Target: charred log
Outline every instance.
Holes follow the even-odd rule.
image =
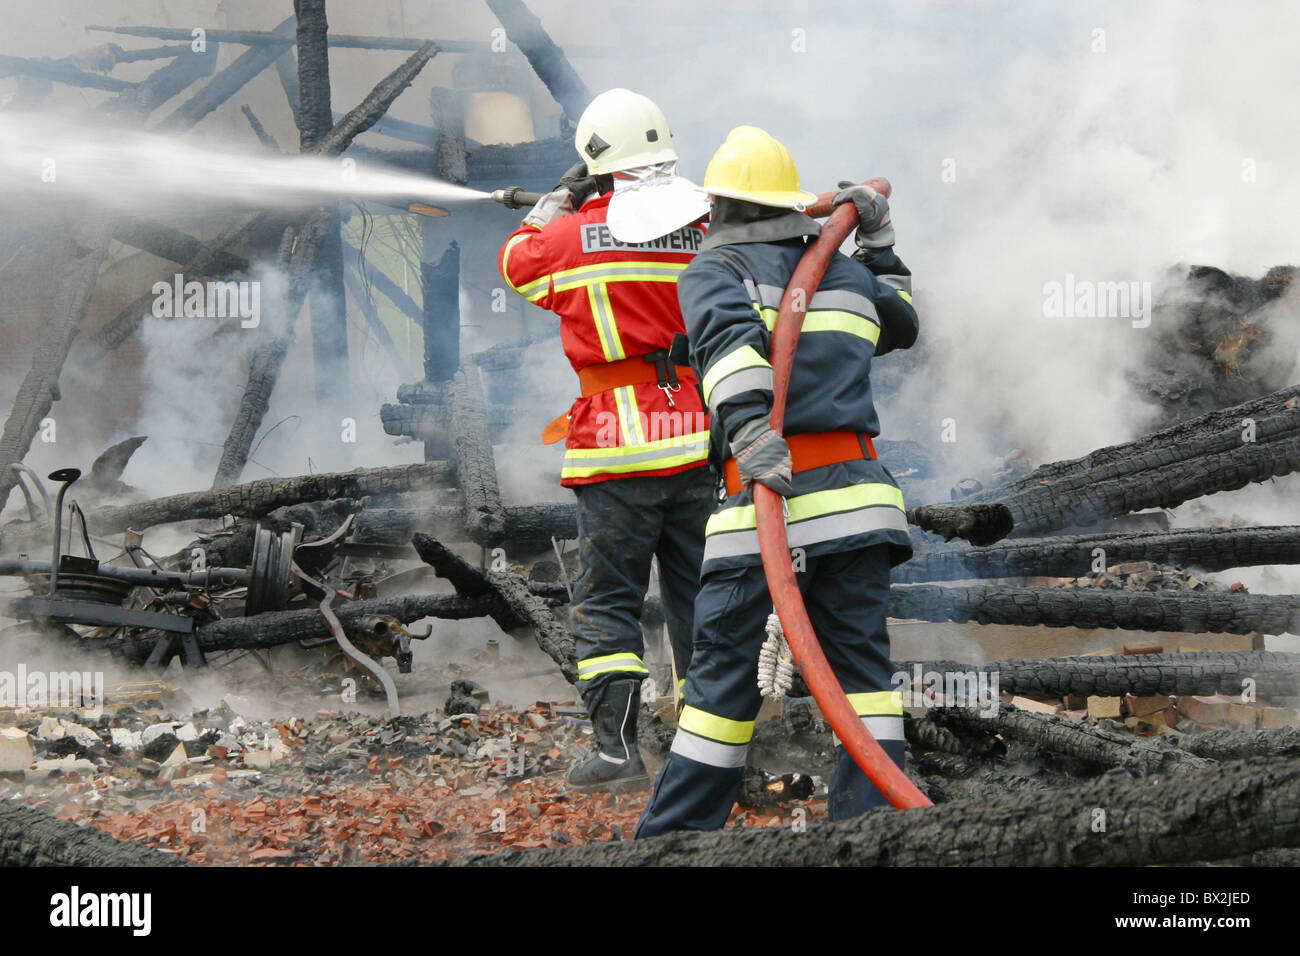
[[[1076,722],[1060,716],[1034,713],[1008,708],[989,718],[970,708],[937,708],[930,711],[930,717],[935,723],[958,732],[994,733],[1104,768],[1121,767],[1138,776],[1209,768],[1214,762],[1182,750],[1166,739],[1133,737],[1119,734],[1088,723]]]
[[[305,502],[426,490],[449,481],[451,474],[445,463],[433,462],[336,473],[324,473],[285,479],[264,479],[224,488],[168,496],[134,504],[96,509],[87,513],[88,526],[99,534],[110,534],[130,528],[142,530],[155,525],[187,520],[221,517],[228,514],[252,518],[267,514],[282,506]],[[47,542],[51,532],[50,525],[11,524],[3,540],[5,550],[15,550],[24,545]]]
[[[1300,694],[1300,654],[1260,651],[1066,657],[1050,659],[1010,659],[975,665],[946,660],[897,663],[898,670],[911,674],[957,675],[962,682],[981,673],[996,676],[998,689],[1012,694],[1059,698],[1066,695],[1116,697],[1131,693],[1135,696],[1241,694],[1245,679],[1253,680],[1260,696]]]
[[[1000,542],[988,547],[917,547],[911,560],[893,570],[892,580],[896,583],[1026,576],[1050,576],[1073,577],[1089,574],[1095,561],[1094,549],[1102,549],[1107,564],[1141,560],[1211,571],[1240,567],[1282,564],[1300,564],[1300,525],[1247,528],[1199,528],[1173,531],[1107,535],[1077,535],[1036,539],[1026,538]]]
[[[417,510],[395,509],[367,509],[359,514],[355,527],[355,539],[360,542],[392,544],[407,542],[415,531],[423,531],[445,540],[458,541],[467,538],[461,509],[447,506],[422,508]],[[576,513],[573,505],[565,503],[545,503],[535,505],[507,507],[503,508],[506,536],[498,543],[518,545],[549,541],[551,537],[576,539]]]
[[[907,521],[923,530],[938,534],[948,541],[955,537],[962,538],[977,546],[994,544],[1013,530],[1013,520],[1010,510],[1001,504],[980,505],[926,505],[907,509]]]
[[[1256,631],[1263,634],[1293,633],[1300,629],[1300,597],[1255,595],[1224,592],[1149,592],[992,586],[946,587],[930,585],[906,585],[890,589],[889,616],[925,621],[1083,628],[1114,628],[1131,630],[1246,634]]]
[[[199,649],[204,653],[235,649],[259,649],[300,641],[329,637],[330,633],[317,608],[261,613],[250,617],[223,619],[196,629],[195,635]],[[428,617],[459,619],[487,616],[499,608],[492,597],[466,598],[455,595],[408,595],[401,597],[358,601],[339,605],[335,611],[348,634],[363,631],[365,618],[375,615],[388,615],[409,623]],[[133,639],[126,649],[131,656],[147,655],[156,636],[149,631]]]
[[[450,427],[457,482],[462,495],[465,527],[470,539],[483,546],[496,546],[505,537],[505,513],[501,501],[492,446],[488,433],[479,370],[472,367],[456,373],[451,392]]]
[[[177,857],[137,842],[123,842],[98,829],[81,827],[37,809],[6,801],[0,803],[0,867],[60,866],[97,867],[187,866]]]
[[[1224,729],[1179,738],[1182,749],[1202,757],[1217,760],[1230,760],[1251,757],[1291,757],[1300,756],[1300,728],[1287,727],[1271,730],[1243,731]]]
[[[247,259],[220,246],[211,246],[177,229],[159,224],[148,223],[138,220],[123,220],[114,225],[114,238],[143,251],[179,264],[201,261],[212,265],[207,273],[187,273],[187,279],[206,276],[219,277],[234,273],[246,273],[250,267]]]
[[[500,594],[495,582],[486,572],[471,565],[432,536],[425,534],[414,534],[412,543],[421,560],[432,567],[437,575],[451,583],[457,594],[464,597],[482,597]],[[510,611],[502,600],[499,607],[491,616],[503,630],[512,630],[526,622]]]
[[[812,826],[806,830],[741,828],[709,833],[678,833],[652,839],[554,850],[512,851],[449,861],[454,865],[747,866],[770,867],[832,865],[877,866],[959,865],[963,866],[1154,865],[1224,859],[1259,850],[1300,845],[1300,819],[1294,810],[1300,799],[1300,759],[1284,761],[1250,761],[1226,766],[1213,775],[1183,774],[1169,779],[1147,778],[1124,782],[1108,777],[1077,787],[1021,793],[988,800],[955,802],[911,811],[878,810],[850,820]],[[1099,807],[1123,807],[1123,813],[1111,813],[1105,831],[1092,831],[1093,810]]]
[[[1103,448],[1083,458],[1046,465],[1004,487],[981,493],[974,500],[1003,502],[1011,511],[1019,535],[1072,526],[1084,526],[1101,519],[1154,507],[1170,508],[1201,496],[1288,474],[1300,468],[1300,406],[1293,400],[1300,396],[1300,386],[1291,386],[1263,398],[1195,418],[1133,442]]]

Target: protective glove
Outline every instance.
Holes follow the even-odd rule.
[[[792,457],[787,443],[781,435],[771,428],[765,417],[759,417],[740,425],[730,442],[743,485],[748,489],[755,480],[784,497],[792,495]]]
[[[570,214],[577,210],[587,198],[595,192],[597,187],[595,177],[587,174],[587,168],[585,162],[579,162],[564,173],[554,190],[544,195],[525,217],[522,223],[540,227],[561,216]]]
[[[840,192],[833,198],[833,205],[837,206],[845,202],[853,202],[858,211],[860,223],[856,235],[856,243],[862,249],[877,249],[892,246],[895,240],[887,198],[866,184],[856,184],[851,181],[839,181]]]
[[[573,197],[573,205],[575,209],[579,208],[585,200],[597,191],[596,177],[588,172],[585,162],[580,161],[566,171],[557,185],[557,189],[566,188]]]

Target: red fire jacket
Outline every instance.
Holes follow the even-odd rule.
[[[560,315],[562,347],[575,371],[669,348],[675,333],[686,331],[678,304],[676,280],[697,252],[704,235],[702,227],[688,226],[648,243],[629,244],[616,241],[605,223],[611,192],[587,201],[577,212],[554,219],[543,227],[523,226],[508,238],[499,255],[499,268],[507,283],[525,299]],[[576,399],[570,410],[561,484],[576,485],[634,475],[668,475],[706,464],[710,428],[693,375],[679,375],[680,390],[667,393],[654,382],[626,385]]]

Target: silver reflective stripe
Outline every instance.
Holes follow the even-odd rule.
[[[824,290],[814,294],[809,305],[809,311],[818,310],[827,310],[848,311],[878,321],[878,314],[874,303],[867,297],[849,290]]]
[[[757,287],[757,297],[762,307],[769,308],[779,309],[781,301],[785,291],[783,287],[759,284]]]
[[[710,411],[716,412],[717,407],[723,402],[743,392],[753,390],[764,390],[769,392],[773,391],[773,372],[770,366],[752,366],[733,373],[720,380],[711,390],[709,404]]]
[[[883,284],[893,289],[907,292],[910,296],[912,289],[912,277],[909,275],[879,275],[875,278]]]
[[[704,764],[722,768],[738,768],[745,766],[748,748],[748,744],[736,745],[722,743],[701,737],[679,728],[675,734],[671,748],[672,752]]]
[[[759,301],[759,296],[758,287],[752,279],[748,278],[744,278],[742,282],[751,301]]]
[[[668,443],[661,447],[639,452],[603,457],[566,455],[565,465],[570,467],[589,468],[623,464],[634,464],[657,459],[700,452],[707,448],[707,434],[702,439],[695,441],[677,441]]]
[[[826,515],[787,525],[788,544],[793,548],[879,530],[896,530],[908,535],[906,513],[893,505],[877,505],[851,511]],[[703,561],[760,553],[756,529],[739,531],[719,532],[707,536]]]
[[[861,716],[860,719],[872,737],[879,741],[885,741],[904,740],[903,717],[892,715]],[[833,733],[833,739],[836,746],[842,745],[842,741]]]

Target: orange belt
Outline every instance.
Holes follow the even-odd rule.
[[[794,474],[833,464],[862,459],[876,460],[877,456],[871,437],[865,433],[849,431],[830,431],[832,432],[798,434],[785,437],[791,453]],[[743,490],[737,462],[734,457],[725,462],[725,478],[728,494],[733,495]]]
[[[660,363],[648,360],[644,355],[589,366],[577,371],[582,397],[589,397],[612,389],[644,383],[659,383]],[[547,424],[542,433],[543,442],[547,444],[558,442],[568,435],[568,411]],[[694,382],[695,372],[688,366],[675,365],[675,371],[679,380],[688,377]]]
[[[611,389],[645,383],[657,383],[659,379],[659,364],[640,356],[585,367],[578,372],[582,397],[588,397]],[[675,369],[678,377],[694,377],[694,372],[690,367],[677,365]]]

